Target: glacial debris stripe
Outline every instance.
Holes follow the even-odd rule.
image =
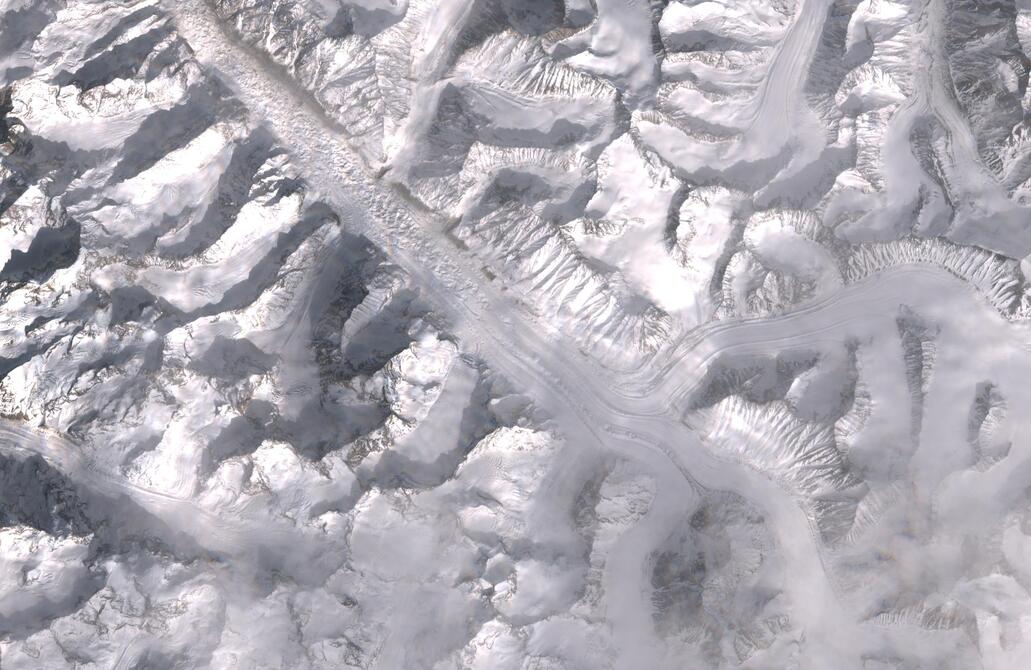
[[[0,669],[609,670],[669,669],[1022,670],[1031,667],[1031,237],[1031,2],[1027,0],[0,0]]]

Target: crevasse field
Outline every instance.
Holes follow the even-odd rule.
[[[4,670],[723,670],[1027,670],[1031,659],[1031,0],[0,0],[0,667]]]

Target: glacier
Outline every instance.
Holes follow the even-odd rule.
[[[0,0],[0,669],[133,669],[622,670],[692,668],[894,670],[1031,668],[1031,89],[1031,0]]]

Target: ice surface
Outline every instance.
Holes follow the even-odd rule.
[[[0,0],[0,669],[132,669],[625,670],[678,668],[1022,670],[1031,666],[1031,171],[1031,1],[1005,0]]]

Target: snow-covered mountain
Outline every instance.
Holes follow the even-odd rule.
[[[1022,670],[1031,666],[1031,187],[1031,1],[1016,0],[0,0],[0,669],[137,669],[617,670],[701,668]]]

